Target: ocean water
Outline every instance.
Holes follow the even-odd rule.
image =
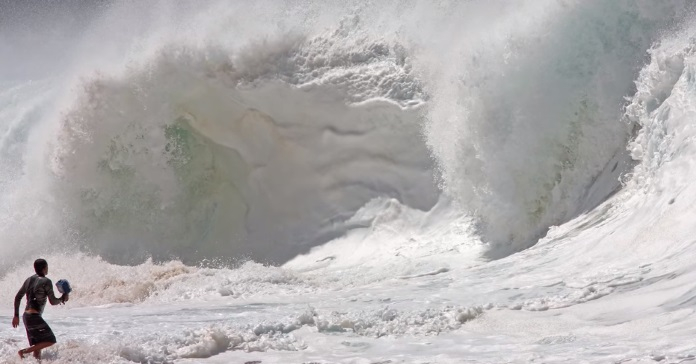
[[[0,1],[0,296],[7,306],[0,320],[0,363],[21,363],[15,352],[27,345],[23,328],[10,328],[12,299],[39,256],[48,259],[51,279],[69,279],[74,290],[67,305],[47,307],[45,315],[59,342],[44,352],[45,362],[54,363],[610,363],[682,363],[696,361],[696,305],[696,186],[696,5],[688,0],[370,1]]]

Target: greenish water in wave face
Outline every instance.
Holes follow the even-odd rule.
[[[142,178],[133,167],[128,165],[133,153],[148,153],[122,141],[119,137],[114,138],[103,158],[97,166],[99,173],[109,181],[110,189],[98,191],[91,189],[82,191],[83,206],[88,208],[83,216],[92,217],[83,222],[85,230],[103,234],[109,231],[117,234],[120,230],[135,236],[141,235],[160,243],[148,247],[150,253],[161,258],[170,258],[163,255],[170,249],[182,253],[194,261],[213,255],[224,254],[226,244],[231,246],[235,236],[245,235],[244,221],[248,208],[237,187],[246,183],[240,176],[248,175],[248,168],[233,150],[216,144],[192,130],[185,118],[181,117],[171,124],[163,127],[166,144],[163,150],[165,163],[162,167],[169,168],[174,175],[173,195],[167,195],[160,186]],[[148,230],[154,231],[157,235],[149,237]],[[134,246],[133,252],[138,254],[138,249]]]

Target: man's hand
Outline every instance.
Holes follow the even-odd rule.
[[[69,299],[69,295],[66,293],[64,293],[61,297],[61,301],[64,303],[68,301]]]
[[[17,328],[19,325],[19,317],[13,317],[12,322],[12,324],[13,328]]]

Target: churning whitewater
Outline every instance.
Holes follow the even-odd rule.
[[[69,279],[73,288],[68,304],[47,308],[45,315],[59,342],[44,352],[45,363],[607,363],[679,363],[696,361],[693,338],[696,333],[696,186],[696,5],[687,0],[371,1],[210,1],[25,1],[0,1],[0,293],[7,307],[0,326],[0,363],[36,362],[16,355],[26,344],[24,329],[10,327],[12,299],[39,256],[48,260],[52,280]]]

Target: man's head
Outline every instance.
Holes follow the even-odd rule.
[[[34,261],[34,268],[37,275],[41,276],[45,276],[48,272],[48,265],[46,260],[40,258]]]

